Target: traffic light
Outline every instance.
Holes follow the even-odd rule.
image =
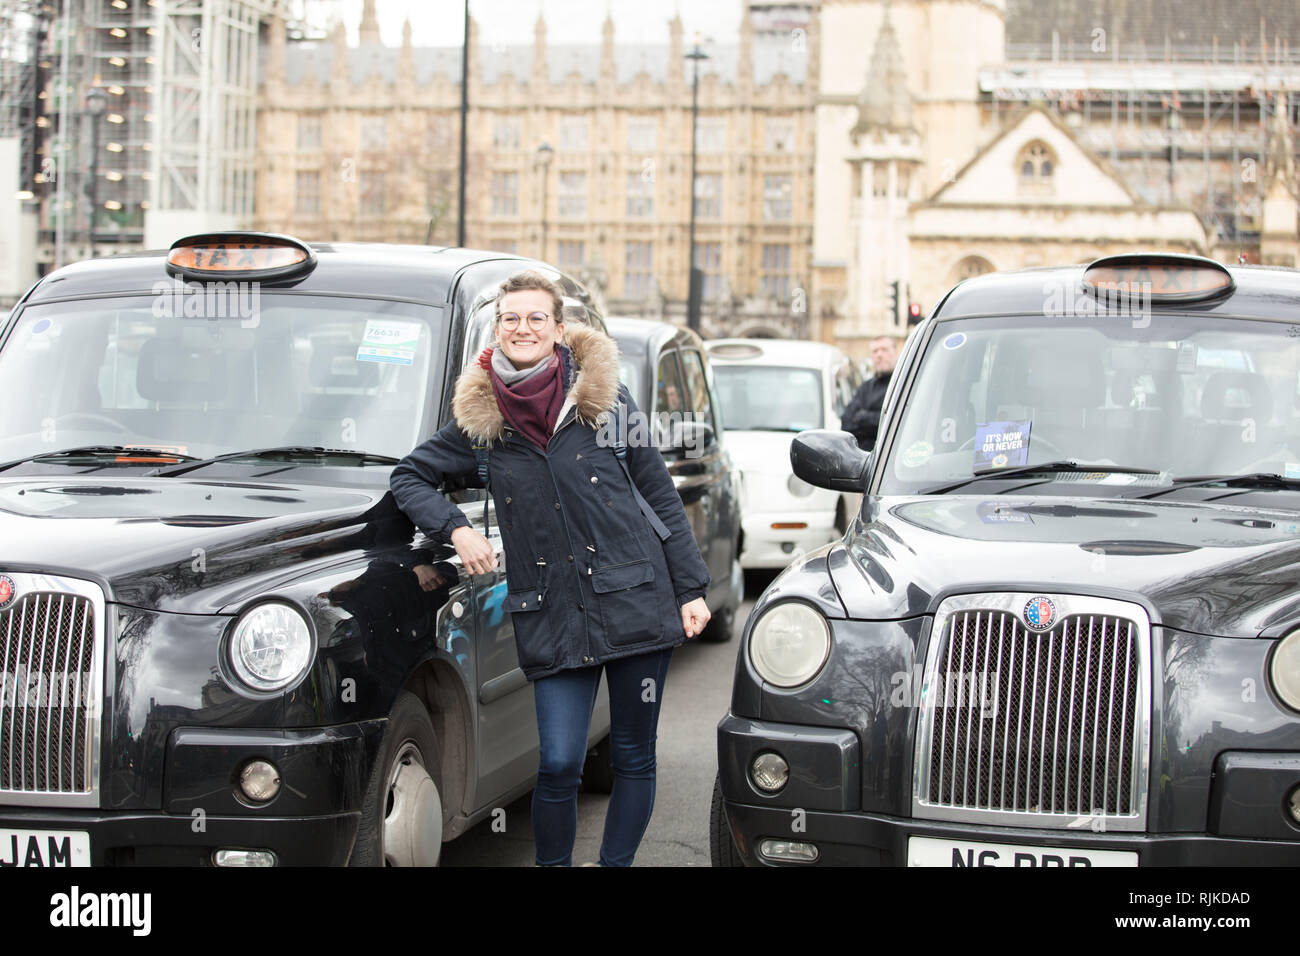
[[[890,285],[890,294],[888,308],[888,314],[890,321],[895,323],[898,321],[900,297],[900,280],[894,280]]]
[[[909,305],[909,313],[908,324],[913,325],[918,324],[922,315],[921,304],[912,301]]]

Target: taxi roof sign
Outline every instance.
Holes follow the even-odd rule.
[[[316,265],[316,254],[305,243],[292,237],[278,234],[245,232],[214,232],[187,236],[172,243],[167,258],[167,271],[193,279],[254,281],[279,279],[310,271]]]
[[[1099,258],[1084,268],[1083,285],[1088,292],[1101,295],[1138,294],[1149,297],[1151,301],[1186,302],[1217,297],[1231,292],[1235,285],[1230,273],[1222,264],[1204,257],[1171,253],[1127,253]]]
[[[717,344],[705,343],[711,357],[738,359],[758,358],[764,355],[763,348],[751,342],[722,342]]]

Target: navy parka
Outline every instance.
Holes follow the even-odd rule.
[[[565,331],[566,400],[545,452],[508,425],[498,407],[487,370],[474,363],[457,379],[452,421],[406,456],[393,470],[390,485],[398,505],[424,533],[449,542],[452,530],[472,522],[437,490],[445,479],[478,474],[472,439],[488,441],[490,487],[502,540],[508,593],[505,606],[512,615],[519,662],[527,679],[679,645],[686,640],[679,607],[706,594],[711,579],[660,451],[649,443],[628,443],[626,463],[633,481],[671,534],[662,542],[640,509],[611,445],[608,417],[617,402],[625,403],[628,435],[634,434],[638,411],[626,387],[618,382],[617,345],[599,330],[575,324]]]

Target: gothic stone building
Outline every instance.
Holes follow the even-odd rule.
[[[467,245],[543,257],[582,278],[604,299],[608,313],[683,320],[687,295],[693,63],[699,63],[696,201],[696,262],[703,272],[704,333],[808,336],[807,293],[811,270],[814,142],[811,77],[818,75],[816,27],[776,35],[756,31],[746,16],[737,45],[703,45],[708,59],[690,61],[680,18],[670,21],[668,44],[615,42],[614,24],[607,18],[599,46],[548,42],[547,24],[539,18],[531,47],[482,44],[471,20],[467,182]],[[455,244],[461,62],[458,47],[413,48],[408,22],[400,50],[381,46],[373,0],[367,0],[357,47],[349,47],[341,24],[327,43],[288,43],[282,23],[272,22],[265,50],[258,110],[259,177],[255,227],[313,239]]]

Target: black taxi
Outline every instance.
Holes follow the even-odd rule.
[[[690,329],[654,320],[608,316],[607,328],[619,347],[619,373],[642,414],[642,421],[626,423],[627,440],[651,440],[659,447],[682,502],[712,579],[707,601],[712,616],[699,638],[705,642],[725,642],[732,639],[736,614],[744,598],[744,577],[739,558],[741,527],[739,476],[726,446],[720,407],[716,400],[710,363],[701,337]]]
[[[1300,865],[1300,271],[1226,266],[1204,258],[1151,253],[1106,257],[1090,264],[977,277],[955,286],[911,335],[892,378],[875,450],[863,453],[846,432],[804,432],[790,450],[795,473],[815,486],[864,492],[862,509],[842,540],[800,557],[762,595],[745,625],[729,712],[718,725],[719,775],[710,822],[715,865],[1067,866]]]
[[[449,419],[453,379],[491,339],[497,285],[525,267],[545,272],[565,293],[564,320],[604,327],[600,312],[579,283],[543,263],[489,252],[364,244],[313,244],[269,234],[222,233],[186,237],[167,250],[75,263],[40,280],[0,326],[0,805],[0,865],[424,865],[438,862],[441,845],[532,789],[539,742],[532,691],[518,664],[505,597],[505,555],[491,575],[466,576],[454,551],[417,533],[388,492],[391,466]],[[608,701],[603,688],[592,721],[589,787],[607,777]],[[486,495],[471,483],[448,491],[479,526]]]

